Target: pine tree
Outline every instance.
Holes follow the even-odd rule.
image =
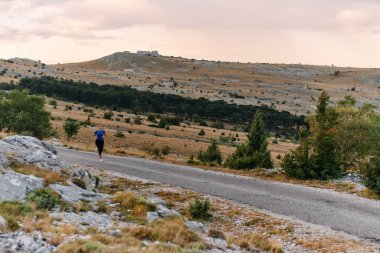
[[[290,176],[305,179],[324,179],[335,178],[341,175],[342,171],[339,160],[339,156],[337,150],[338,145],[336,135],[336,129],[338,116],[335,110],[329,106],[329,95],[323,91],[319,98],[316,115],[308,118],[308,122],[311,129],[311,135],[307,136],[303,133],[301,135],[305,137],[301,141],[300,145],[296,150],[285,156],[281,164],[286,174]]]
[[[268,146],[267,137],[267,133],[262,114],[259,110],[255,115],[255,116],[250,129],[247,142],[243,144],[238,146],[236,151],[228,158],[226,162],[226,166],[237,169],[252,169],[257,167],[268,168],[272,168],[273,164],[270,153],[267,147]]]

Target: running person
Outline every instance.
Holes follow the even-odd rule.
[[[103,126],[99,125],[97,130],[94,132],[94,136],[96,136],[96,140],[95,142],[98,152],[100,160],[100,162],[103,162],[102,155],[102,154],[104,147],[104,138],[106,135],[106,131],[101,127]]]

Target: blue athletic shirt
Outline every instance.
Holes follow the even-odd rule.
[[[95,135],[96,135],[98,140],[104,140],[103,136],[107,133],[106,132],[105,130],[99,130],[101,131],[97,130],[95,131]]]

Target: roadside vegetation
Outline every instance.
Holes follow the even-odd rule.
[[[308,116],[307,121],[311,130],[302,129],[300,134],[301,138],[299,147],[295,150],[285,156],[282,162],[282,167],[286,175],[301,179],[320,179],[324,180],[338,178],[343,174],[349,172],[355,172],[360,173],[364,177],[366,186],[380,194],[380,157],[379,153],[380,143],[380,117],[375,111],[373,106],[366,104],[358,108],[355,106],[356,102],[354,98],[348,96],[343,100],[339,101],[337,105],[333,107],[329,105],[329,95],[324,91],[319,98],[316,115]]]
[[[4,92],[0,93],[0,130],[4,130],[9,132],[13,132],[25,135],[29,135],[41,138],[49,136],[53,134],[52,132],[50,120],[50,113],[45,110],[45,100],[42,96],[31,95],[26,91],[12,91],[8,93]]]

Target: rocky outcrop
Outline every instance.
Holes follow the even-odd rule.
[[[94,176],[92,176],[90,172],[86,169],[81,167],[74,168],[76,167],[72,167],[70,174],[72,178],[78,178],[82,180],[86,185],[87,189],[94,189],[96,185],[96,181]]]
[[[103,230],[111,228],[113,224],[111,217],[106,214],[98,214],[91,211],[87,211],[89,212],[84,212],[77,214],[78,213],[69,212],[51,213],[50,216],[54,221],[55,219],[54,223],[58,225],[73,224],[78,224],[84,227],[85,228],[89,226],[91,227],[95,227],[101,230]]]
[[[32,235],[21,232],[16,232],[14,233],[4,234],[0,234],[0,252],[13,253],[19,252],[30,253],[49,253],[54,251],[55,247],[47,243],[45,238],[43,238],[41,234],[36,234]]]
[[[27,193],[43,187],[44,185],[44,180],[40,178],[36,177],[32,175],[25,175],[13,172],[14,171],[5,171],[0,174],[0,202],[4,201],[21,200],[25,199]]]
[[[103,199],[110,198],[110,196],[105,194],[95,193],[95,192],[83,189],[77,186],[72,184],[67,186],[58,184],[53,184],[48,187],[60,194],[61,198],[66,202],[71,203],[76,203],[80,201],[89,202],[96,202]]]
[[[57,156],[57,151],[54,146],[48,142],[38,140],[37,138],[26,136],[9,136],[0,141],[0,169],[4,169],[4,168],[9,166],[11,162],[14,162],[22,164],[34,165],[43,168],[48,168],[57,171],[62,169],[63,164]]]

